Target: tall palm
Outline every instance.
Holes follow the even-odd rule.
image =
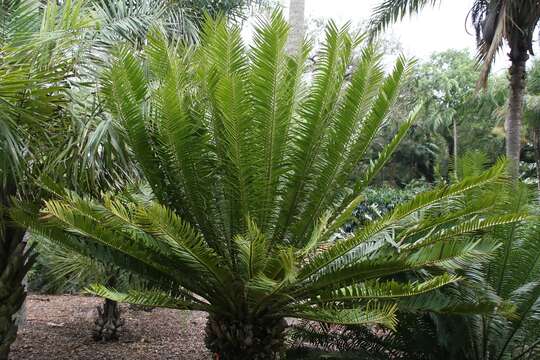
[[[294,54],[301,50],[300,49],[304,40],[306,26],[305,21],[305,0],[289,0],[289,24],[291,29],[289,37],[288,36],[287,50],[290,54]]]
[[[124,293],[110,287],[95,285],[89,291],[109,299],[147,305],[209,312],[206,345],[222,359],[273,359],[282,348],[287,316],[346,324],[377,323],[393,328],[396,299],[428,291],[458,280],[449,272],[463,259],[477,258],[493,247],[487,242],[468,241],[467,236],[497,224],[522,220],[519,214],[491,217],[489,211],[493,199],[486,197],[475,207],[461,207],[462,194],[500,180],[505,167],[501,162],[491,170],[449,187],[442,187],[420,195],[343,240],[332,244],[332,234],[348,219],[361,198],[361,193],[390,157],[415,118],[415,110],[372,164],[364,169],[363,176],[351,184],[349,174],[356,168],[385,122],[401,81],[410,69],[401,57],[388,77],[384,75],[378,52],[366,45],[349,82],[346,78],[354,48],[361,42],[331,23],[326,32],[326,42],[311,83],[304,83],[302,75],[308,48],[293,58],[285,53],[288,26],[279,14],[275,14],[256,29],[254,46],[248,51],[243,45],[239,29],[219,21],[206,23],[202,44],[192,49],[168,40],[162,31],[153,31],[143,52],[121,51],[103,85],[104,98],[112,114],[124,125],[135,157],[158,200],[150,203],[108,197],[102,202],[72,193],[46,203],[43,221],[26,220],[33,230],[80,253],[117,266],[144,278],[151,285]],[[385,280],[385,276],[422,268],[439,269],[439,273],[415,282]]]
[[[510,95],[506,125],[506,150],[507,156],[510,161],[510,172],[515,179],[519,176],[519,165],[521,145],[521,129],[523,113],[523,103],[526,78],[526,63],[533,51],[532,47],[533,35],[540,18],[540,4],[535,0],[472,0],[471,15],[472,24],[476,30],[479,57],[483,63],[482,73],[479,82],[482,86],[486,83],[489,72],[498,50],[502,47],[505,40],[511,50],[508,55],[512,65],[509,70],[510,81],[509,85]],[[406,15],[417,12],[427,5],[434,5],[441,0],[383,0],[375,9],[371,23],[372,31],[377,32]]]

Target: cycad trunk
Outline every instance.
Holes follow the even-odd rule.
[[[284,348],[284,332],[287,326],[286,322],[283,318],[261,317],[247,321],[243,321],[235,319],[228,319],[211,314],[209,315],[206,327],[206,337],[205,342],[208,349],[215,354],[217,359],[222,360],[270,360],[279,359],[279,354],[283,352]]]
[[[95,324],[93,336],[95,341],[113,341],[118,339],[120,329],[124,324],[119,307],[118,302],[108,299],[104,299],[103,307],[97,307],[97,317],[95,320]],[[111,275],[107,281],[107,286],[114,287],[116,284],[116,277],[113,273],[114,270],[110,270]]]
[[[119,307],[119,304],[115,301],[108,299],[104,299],[103,307],[97,307],[97,316],[95,320],[95,324],[93,336],[96,341],[113,341],[118,339],[120,329],[124,324]],[[112,268],[109,272],[112,274],[107,281],[107,285],[111,287],[116,287],[116,277],[113,273]]]
[[[120,310],[117,302],[109,299],[105,299],[103,306],[97,308],[98,315],[95,321],[94,333],[93,336],[96,341],[113,341],[118,339],[118,333],[124,322],[120,315]]]
[[[510,58],[511,62],[511,66],[509,71],[510,77],[510,88],[509,109],[506,124],[506,154],[509,161],[509,173],[513,179],[519,178],[519,167],[521,144],[521,127],[523,114],[524,92],[526,80],[526,63],[528,59],[527,47],[522,44],[523,40],[517,39],[511,46]]]
[[[15,316],[24,302],[26,295],[25,287],[22,282],[30,266],[30,262],[25,251],[24,236],[25,230],[13,225],[7,214],[0,214],[0,220],[3,226],[0,230],[0,340],[0,360],[4,360],[8,359],[10,347],[16,337],[18,328]],[[6,210],[0,208],[0,212]]]

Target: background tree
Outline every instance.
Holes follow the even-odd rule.
[[[475,66],[475,61],[467,51],[457,50],[449,50],[434,54],[427,60],[419,62],[409,79],[405,83],[394,112],[394,122],[386,129],[390,133],[394,131],[401,109],[409,107],[417,101],[422,101],[424,105],[419,114],[418,118],[409,135],[398,148],[394,157],[377,181],[404,187],[411,181],[423,179],[433,183],[440,176],[447,178],[450,170],[455,169],[456,155],[461,151],[471,151],[478,150],[488,154],[492,163],[504,153],[504,136],[497,134],[501,121],[499,113],[506,105],[507,99],[506,83],[495,77],[483,93],[476,93],[475,86],[479,72]],[[385,130],[381,139],[383,143],[390,137]]]
[[[287,53],[294,54],[301,50],[301,47],[304,41],[306,31],[305,10],[305,0],[289,0],[289,23],[291,30],[290,34],[288,38],[287,47]]]
[[[535,61],[530,71],[530,80],[527,87],[528,95],[526,98],[525,117],[526,123],[528,130],[528,137],[531,141],[534,153],[534,161],[536,169],[537,183],[538,189],[540,192],[540,62]]]
[[[526,78],[526,65],[529,55],[533,53],[532,44],[533,35],[540,17],[540,6],[536,0],[475,0],[471,9],[470,17],[476,32],[479,57],[483,63],[479,84],[484,86],[496,55],[505,40],[510,49],[509,57],[511,64],[509,71],[509,102],[506,123],[506,154],[511,161],[509,170],[514,179],[519,176],[519,167],[521,143],[521,128],[523,113],[523,101]],[[380,31],[390,24],[407,15],[418,12],[426,5],[434,5],[439,0],[384,0],[375,9],[371,23],[371,27],[374,32]]]

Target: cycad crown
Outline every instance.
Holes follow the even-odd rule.
[[[416,110],[404,121],[394,138],[364,170],[359,178],[351,181],[350,174],[364,158],[383,124],[398,93],[398,86],[410,67],[400,57],[391,73],[385,77],[378,53],[371,44],[361,49],[355,66],[351,66],[361,39],[330,23],[311,81],[303,80],[304,66],[309,47],[291,57],[284,52],[288,28],[279,12],[256,27],[253,46],[247,50],[241,39],[240,30],[221,21],[207,21],[199,47],[169,44],[162,32],[154,30],[142,55],[123,49],[104,82],[103,91],[110,112],[124,127],[134,154],[157,199],[152,203],[137,197],[108,199],[103,203],[69,193],[61,200],[48,201],[45,210],[49,220],[45,226],[34,224],[36,230],[74,250],[131,271],[148,282],[148,287],[125,294],[98,285],[89,290],[110,299],[147,305],[207,311],[210,315],[207,331],[207,346],[225,359],[269,359],[281,348],[285,316],[344,324],[379,323],[392,328],[397,299],[426,292],[458,279],[444,272],[420,282],[411,283],[388,280],[389,275],[429,267],[448,269],[483,254],[488,244],[461,238],[495,224],[519,221],[522,215],[491,217],[482,215],[492,203],[489,198],[474,207],[465,207],[459,199],[465,192],[499,180],[505,164],[452,186],[438,188],[421,195],[335,244],[328,240],[347,221],[361,198],[361,192],[383,167],[413,122]]]

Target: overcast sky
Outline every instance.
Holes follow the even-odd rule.
[[[457,49],[469,48],[474,54],[475,48],[475,39],[472,34],[468,34],[465,25],[465,20],[473,0],[444,0],[435,8],[428,7],[421,12],[421,16],[415,16],[406,19],[402,22],[393,26],[389,30],[395,38],[400,41],[406,54],[421,58],[427,58],[431,53],[452,48]],[[332,18],[340,22],[350,21],[354,23],[359,23],[368,18],[373,8],[381,0],[306,0],[306,17]],[[503,71],[507,67],[505,52],[501,52],[494,69],[497,72]],[[283,4],[288,4],[289,0],[282,0]],[[472,33],[469,23],[467,24],[470,32]]]

